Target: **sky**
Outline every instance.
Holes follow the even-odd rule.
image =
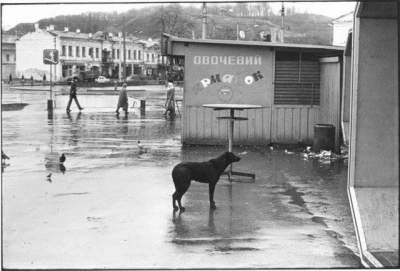
[[[9,0],[4,0],[2,8],[2,25],[3,29],[7,30],[13,27],[19,23],[34,23],[41,19],[46,18],[54,17],[58,15],[68,15],[79,14],[85,12],[123,12],[133,8],[138,8],[138,9],[155,4],[131,3],[122,4],[128,0],[120,0],[119,4],[108,2],[108,4],[98,4],[99,1],[95,4],[60,4],[55,1],[47,0],[47,3],[58,3],[56,4],[40,4],[46,1],[37,0],[28,2],[37,4],[32,5],[24,4],[29,1],[22,0],[15,1]],[[322,3],[316,2],[300,3],[294,3],[286,2],[284,7],[290,7],[295,6],[296,11],[301,12],[305,12],[319,14],[335,18],[353,10],[355,6],[355,2],[338,2]],[[277,13],[281,7],[281,2],[272,3],[271,1],[270,5],[273,11]],[[79,0],[69,0],[68,3],[74,2],[79,3]],[[15,3],[17,2],[21,4],[15,5],[9,5],[6,3]],[[197,3],[192,3],[189,5],[201,5],[201,2]],[[87,0],[86,3],[92,0]]]

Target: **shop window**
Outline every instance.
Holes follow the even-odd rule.
[[[320,93],[320,68],[318,58],[315,54],[308,53],[276,51],[275,66],[274,97],[274,104],[297,105],[319,105]]]
[[[72,76],[72,65],[63,65],[62,68],[62,76],[65,77]]]
[[[66,65],[63,65],[62,68],[62,77],[67,77],[68,73],[68,70]]]

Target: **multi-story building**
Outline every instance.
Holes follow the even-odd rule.
[[[50,79],[50,65],[43,64],[43,49],[57,49],[59,52],[59,63],[52,66],[52,80],[64,80],[73,76],[78,76],[84,72],[90,72],[112,78],[123,78],[124,48],[125,43],[125,52],[126,76],[128,77],[134,74],[142,75],[146,70],[146,65],[156,65],[158,60],[155,56],[161,53],[154,51],[154,46],[150,51],[146,48],[146,44],[131,36],[124,38],[121,32],[117,35],[100,31],[93,33],[81,33],[79,29],[72,33],[67,27],[64,31],[54,30],[54,26],[49,26],[46,30],[40,29],[35,25],[35,31],[22,36],[16,45],[16,52],[17,56],[16,67],[16,72],[20,77],[23,73],[25,77],[42,78],[44,74]],[[151,58],[147,57],[149,53]]]
[[[1,48],[2,60],[2,80],[9,80],[11,74],[12,79],[13,77],[14,79],[16,75],[15,70],[16,72],[16,50],[15,45],[17,38],[17,36],[13,35],[9,35],[3,34],[2,37],[2,44]]]
[[[144,46],[144,56],[145,70],[145,74],[148,76],[158,76],[158,64],[161,64],[162,62],[160,51],[160,45],[158,41],[155,41],[151,39],[147,39],[149,40],[141,40],[141,41]]]

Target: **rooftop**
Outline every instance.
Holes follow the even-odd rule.
[[[201,44],[219,44],[228,45],[251,46],[258,46],[280,48],[291,48],[308,49],[330,51],[335,51],[339,52],[344,50],[344,47],[340,46],[320,45],[304,44],[284,43],[276,42],[254,41],[230,40],[205,39],[194,39],[182,38],[174,36],[169,34],[163,33],[163,36],[167,38],[169,41],[176,42],[194,43]]]
[[[18,38],[16,35],[2,34],[2,43],[15,43]]]

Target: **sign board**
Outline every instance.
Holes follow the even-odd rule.
[[[44,49],[43,52],[43,63],[46,64],[58,64],[59,60],[58,50],[54,49]]]

